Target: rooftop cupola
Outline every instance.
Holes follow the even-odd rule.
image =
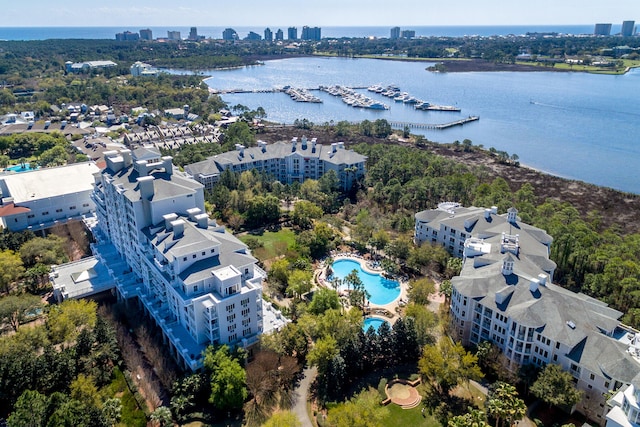
[[[518,212],[516,208],[512,207],[508,209],[507,214],[507,221],[512,224],[516,224],[517,222],[517,214]]]
[[[506,276],[513,274],[514,260],[510,253],[504,259],[503,257],[502,274]]]

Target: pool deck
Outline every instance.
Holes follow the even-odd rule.
[[[377,317],[389,321],[392,326],[399,317],[396,309],[408,301],[408,281],[404,278],[394,278],[399,282],[400,288],[400,295],[393,301],[387,304],[381,305],[369,303],[368,308],[365,314],[372,317]],[[353,253],[337,253],[331,255],[334,261],[345,259],[359,262],[362,269],[367,272],[373,274],[382,274],[383,270],[380,268],[376,268],[361,256]],[[322,286],[333,289],[326,277],[326,266],[324,260],[320,265],[315,274],[316,283]],[[339,292],[341,296],[345,293]]]

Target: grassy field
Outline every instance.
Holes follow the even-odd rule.
[[[422,413],[423,404],[411,409],[403,409],[399,406],[394,404],[389,404],[387,407],[389,411],[389,416],[384,421],[384,425],[389,426],[404,426],[441,427],[441,424],[425,410],[424,417]]]
[[[122,410],[120,423],[116,424],[119,426],[143,427],[147,425],[147,420],[143,411],[139,409],[133,396],[127,386],[123,373],[117,368],[114,371],[115,377],[111,384],[106,387],[104,391],[109,397],[117,397],[121,399]]]
[[[606,68],[588,65],[576,65],[564,63],[557,63],[553,68],[557,70],[561,70],[583,72],[598,74],[605,74],[616,75],[625,74],[629,69],[633,68],[640,67],[640,60],[623,60],[623,66],[619,68]],[[522,65],[536,66],[550,68],[541,63],[531,62],[516,62]]]
[[[255,239],[262,244],[262,246],[252,250],[253,255],[261,261],[271,259],[284,254],[289,246],[293,245],[295,241],[295,233],[290,229],[284,228],[276,232],[265,231],[261,234],[245,234],[238,236],[240,240],[247,244],[250,240]]]

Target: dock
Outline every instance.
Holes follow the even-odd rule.
[[[244,89],[240,88],[224,89],[216,89],[210,88],[209,91],[214,94],[238,94],[261,93],[273,93],[286,92],[286,88],[257,89]],[[303,91],[320,91],[322,87],[318,86],[319,87],[305,88],[295,88]],[[356,86],[354,87],[349,87],[349,89],[358,90],[367,88],[363,86]]]
[[[479,116],[469,116],[469,117],[455,121],[446,123],[438,124],[417,123],[392,121],[389,122],[392,128],[398,129],[402,129],[408,127],[414,129],[421,129],[442,130],[453,127],[462,125],[479,120]]]

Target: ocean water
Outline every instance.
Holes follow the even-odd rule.
[[[311,92],[323,100],[322,104],[296,103],[283,93],[226,94],[221,97],[232,106],[241,104],[253,109],[262,106],[267,114],[267,120],[283,123],[305,118],[319,125],[343,120],[352,121],[384,119],[403,122],[437,124],[450,122],[472,115],[481,116],[479,121],[443,130],[412,129],[412,133],[422,133],[430,140],[447,143],[468,138],[475,144],[519,155],[520,163],[557,175],[640,194],[638,171],[640,160],[640,69],[618,76],[552,72],[494,72],[434,73],[426,71],[427,63],[386,61],[367,59],[320,58],[311,57],[268,61],[263,65],[230,70],[204,72],[212,77],[205,80],[210,87],[218,89],[270,89],[287,85],[306,88],[339,84],[354,87],[395,84],[417,98],[441,105],[453,105],[462,109],[461,113],[420,111],[364,89],[359,91],[390,106],[386,111],[356,109],[345,104],[338,98],[319,91]]]
[[[152,30],[154,38],[167,37],[167,31],[180,31],[182,37],[186,38],[189,34],[190,27],[149,27],[142,25],[137,27],[0,27],[0,40],[33,40],[56,39],[115,39],[115,33],[127,31],[137,32],[141,29],[148,28]],[[532,25],[530,26],[426,26],[402,27],[402,29],[415,30],[417,37],[424,36],[447,36],[456,37],[472,35],[489,36],[495,35],[524,34],[528,32],[555,32],[565,34],[593,34],[594,25],[558,25],[548,26]],[[359,38],[368,37],[386,38],[390,36],[390,27],[354,26],[356,27],[322,27],[322,37],[327,38],[355,37]],[[234,27],[240,38],[244,38],[251,30],[263,36],[265,27],[270,27],[274,34],[278,28],[282,28],[286,39],[287,27],[271,26],[262,27]],[[198,27],[198,34],[208,38],[221,39],[223,30],[227,27]],[[612,34],[620,31],[620,27],[613,25]],[[298,36],[301,36],[302,26],[298,26]]]

